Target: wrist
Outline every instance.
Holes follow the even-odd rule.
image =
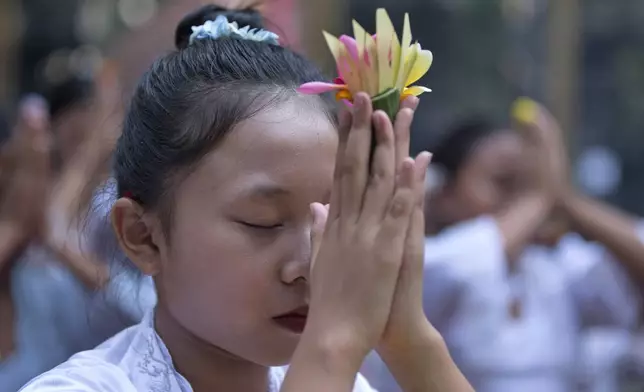
[[[294,356],[300,358],[305,357],[308,362],[314,362],[328,371],[332,373],[336,373],[345,371],[357,373],[369,350],[362,345],[357,337],[350,333],[346,332],[342,332],[340,328],[316,328],[312,325],[308,325],[302,335]]]
[[[308,391],[318,391],[327,390],[348,391],[352,389],[355,382],[356,376],[365,357],[359,359],[353,346],[333,336],[326,334],[313,333],[311,328],[307,327],[308,331],[304,332],[292,358],[285,378],[280,391],[300,391],[304,388]]]
[[[545,216],[553,207],[556,201],[556,197],[554,193],[549,191],[541,190],[533,190],[525,194],[521,197],[519,197],[519,200],[523,200],[524,203],[531,206],[532,210],[539,214]]]
[[[558,206],[567,212],[571,211],[572,207],[576,202],[580,196],[576,190],[571,187],[567,187],[562,189],[558,196]]]
[[[444,346],[444,341],[441,335],[427,319],[423,314],[422,318],[418,317],[403,329],[401,328],[394,332],[385,334],[385,336],[377,348],[379,354],[387,363],[389,360],[396,361],[401,360],[401,356],[410,355],[419,347],[430,348],[439,348]]]

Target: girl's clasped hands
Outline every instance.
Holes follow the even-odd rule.
[[[393,123],[383,111],[373,111],[369,95],[357,94],[352,108],[342,113],[340,120],[340,138],[330,205],[312,204],[313,223],[312,234],[313,261],[310,282],[310,308],[307,326],[292,362],[292,368],[308,362],[303,357],[315,352],[328,367],[329,379],[345,370],[347,375],[356,373],[368,353],[376,348],[404,390],[432,390],[422,377],[422,369],[437,351],[433,347],[444,348],[441,337],[426,319],[422,305],[422,289],[424,250],[424,218],[423,211],[425,174],[431,159],[431,153],[423,152],[414,159],[409,156],[410,128],[419,99],[413,97],[405,100]],[[455,380],[454,390],[472,390],[454,365],[453,373],[445,377],[446,381]],[[302,370],[289,373],[283,390],[288,390],[289,380],[295,384],[293,375],[307,373]],[[345,387],[338,378],[337,391]],[[450,355],[444,350],[442,359]],[[441,362],[454,364],[450,360]]]

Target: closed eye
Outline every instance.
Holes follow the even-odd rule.
[[[239,221],[240,224],[249,228],[260,230],[271,230],[278,229],[283,227],[283,224],[279,223],[280,224],[260,224],[247,222],[243,221]]]

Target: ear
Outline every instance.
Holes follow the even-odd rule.
[[[118,239],[120,246],[129,258],[139,269],[143,273],[150,276],[154,276],[160,272],[161,268],[161,260],[160,247],[164,238],[163,232],[159,220],[152,216],[145,214],[143,208],[136,202],[128,198],[120,198],[114,205],[111,212],[111,220],[114,231]]]

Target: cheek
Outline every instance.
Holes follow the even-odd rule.
[[[270,309],[275,277],[275,264],[271,259],[271,252],[258,251],[242,232],[233,228],[229,223],[206,223],[196,219],[189,226],[176,221],[171,246],[167,259],[163,266],[163,283],[167,301],[176,317],[188,323],[187,327],[200,335],[207,334],[218,330],[225,331],[232,328],[245,329]],[[221,315],[226,315],[225,320],[221,320]]]

